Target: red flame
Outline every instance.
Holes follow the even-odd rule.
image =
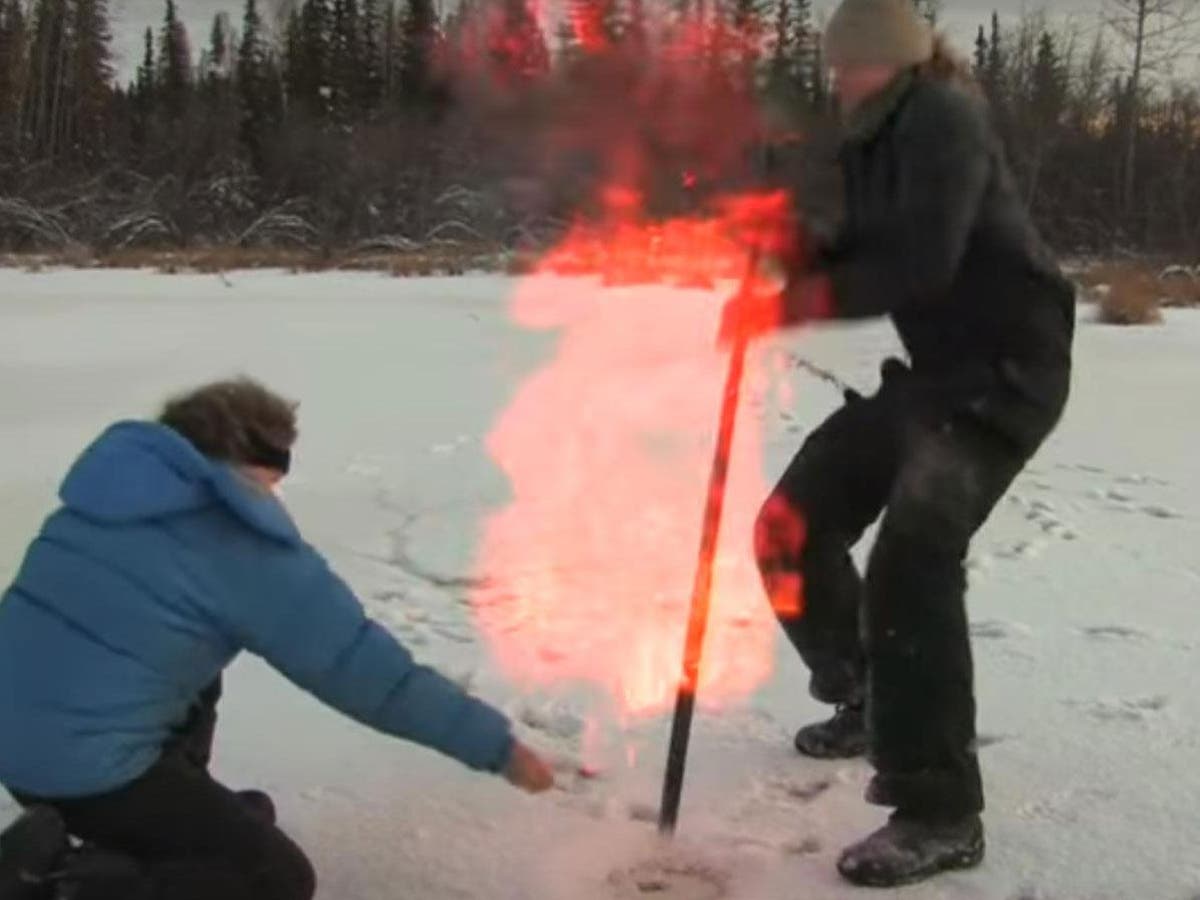
[[[599,157],[605,177],[574,225],[516,290],[510,313],[522,327],[559,331],[555,356],[524,382],[487,437],[488,450],[511,484],[512,500],[487,520],[476,562],[487,583],[473,597],[477,618],[506,671],[520,680],[542,685],[578,681],[600,685],[631,715],[667,708],[680,682],[685,630],[727,355],[717,351],[715,338],[722,301],[746,278],[752,248],[768,257],[789,249],[791,199],[786,193],[744,188],[702,197],[700,187],[732,183],[761,132],[752,90],[729,72],[698,66],[719,48],[737,55],[748,52],[731,30],[690,20],[657,30],[654,54],[635,54],[609,40],[594,7],[577,7],[568,19],[591,64],[573,82],[573,98],[547,128],[546,158],[585,149]],[[759,430],[748,413],[765,399],[772,374],[754,356],[748,370],[743,420],[736,431],[706,644],[698,685],[700,702],[713,705],[746,696],[771,672],[774,623],[753,558],[754,524],[765,492]],[[772,600],[799,612],[800,585]]]

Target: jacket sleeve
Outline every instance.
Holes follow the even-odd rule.
[[[507,718],[496,709],[466,694],[453,682],[429,668],[416,664],[410,652],[379,624],[368,618],[357,598],[317,552],[305,544],[291,549],[277,590],[243,599],[239,636],[245,648],[261,657],[293,682],[339,712],[382,732],[420,744],[456,759],[474,769],[499,773],[507,763],[513,742]]]
[[[928,88],[912,98],[896,127],[897,176],[886,210],[863,233],[847,234],[845,241],[830,255],[825,269],[833,285],[834,315],[840,319],[879,316],[920,301],[944,296],[954,282],[986,190],[992,166],[992,140],[984,112],[970,97],[941,85]]]

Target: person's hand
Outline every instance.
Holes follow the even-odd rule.
[[[518,741],[514,741],[510,757],[502,775],[513,785],[532,794],[542,793],[554,787],[555,781],[553,771],[549,764],[530,748]]]
[[[740,292],[727,303],[723,311],[718,340],[719,345],[727,347],[739,339],[751,340],[788,326],[830,318],[833,313],[833,301],[832,284],[826,275],[813,275],[802,278],[788,286],[784,291],[749,290]]]
[[[779,291],[748,290],[740,292],[728,301],[723,309],[717,344],[723,347],[728,347],[738,340],[751,340],[774,331],[783,325],[783,298]]]

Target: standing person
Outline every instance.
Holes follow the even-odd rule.
[[[839,237],[826,249],[804,248],[809,263],[797,267],[781,295],[734,298],[724,313],[723,337],[752,336],[806,321],[891,316],[910,361],[887,360],[879,393],[867,398],[854,395],[808,438],[761,511],[754,542],[764,583],[789,639],[811,671],[811,694],[837,708],[832,720],[800,729],[794,741],[799,752],[817,758],[847,758],[867,753],[876,771],[866,799],[894,811],[885,827],[845,851],[837,864],[844,878],[863,885],[893,886],[979,863],[984,856],[983,794],[976,752],[972,661],[965,604],[965,560],[971,538],[1060,418],[1069,390],[1075,298],[1022,205],[980,94],[907,0],[843,0],[823,38],[845,118],[846,133],[840,157],[846,192],[846,217]],[[849,551],[882,513],[882,523],[863,579]]]
[[[60,489],[62,507],[48,518],[0,605],[0,781],[29,812],[0,838],[0,898],[50,897],[52,879],[78,877],[76,900],[111,897],[127,900],[307,900],[315,894],[315,875],[303,852],[275,825],[273,804],[262,792],[233,793],[208,774],[220,674],[242,649],[257,654],[295,683],[337,710],[385,733],[425,745],[478,770],[502,774],[515,785],[536,793],[552,786],[552,773],[534,753],[513,739],[506,717],[415,660],[388,632],[368,618],[352,592],[304,540],[273,490],[289,469],[296,433],[295,406],[249,380],[215,383],[167,403],[158,422],[121,422],[108,429],[77,460]],[[66,855],[67,832],[108,854]],[[107,877],[87,877],[104,858]]]

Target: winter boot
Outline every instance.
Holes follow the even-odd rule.
[[[49,879],[69,848],[69,843],[64,823],[58,813],[49,807],[35,806],[27,811],[0,836],[0,900],[37,900],[50,893]]]
[[[972,868],[982,861],[985,851],[984,830],[978,814],[948,821],[932,821],[919,819],[896,812],[886,826],[844,851],[838,863],[838,870],[845,879],[859,886],[886,888],[901,886],[923,880],[944,871]]]
[[[85,843],[68,854],[62,866],[52,877],[55,889],[50,896],[55,900],[150,900],[154,887],[145,877],[142,867],[133,857],[103,849]]]
[[[251,814],[270,825],[276,824],[277,818],[275,805],[269,795],[259,790],[244,790],[237,793],[238,797]]]
[[[838,704],[832,719],[800,728],[795,737],[795,747],[803,755],[820,759],[848,759],[866,754],[867,741],[864,706],[860,704]]]

